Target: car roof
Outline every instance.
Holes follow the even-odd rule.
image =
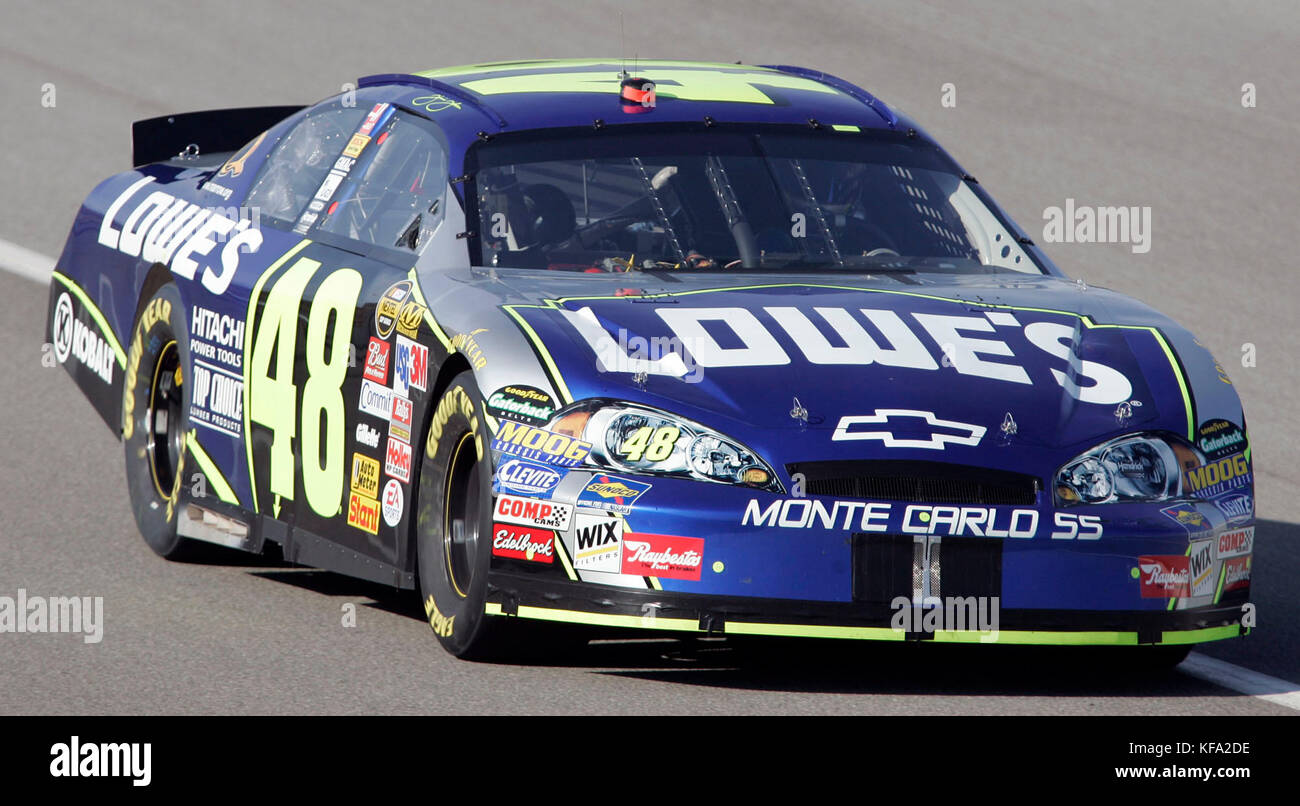
[[[361,78],[358,86],[409,85],[413,94],[401,102],[434,113],[439,120],[456,126],[447,118],[470,116],[478,126],[489,132],[593,125],[598,119],[604,124],[699,121],[709,119],[722,123],[811,124],[847,131],[897,128],[901,123],[892,110],[865,90],[829,74],[797,67],[663,60],[584,59],[512,61],[433,69],[411,74],[386,74]],[[621,103],[620,94],[624,74],[655,83],[656,101],[653,110]]]

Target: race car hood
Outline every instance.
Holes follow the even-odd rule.
[[[764,444],[784,443],[783,454],[794,455],[790,434],[816,440],[818,457],[879,457],[989,463],[968,453],[1013,444],[1058,457],[1123,433],[1164,430],[1190,438],[1196,418],[1183,352],[1193,351],[1198,376],[1214,361],[1180,326],[1133,299],[1059,278],[999,272],[973,275],[907,274],[877,276],[734,274],[674,274],[658,279],[637,275],[557,277],[558,272],[499,272],[502,297],[567,399],[608,398],[642,403],[693,419],[731,435]],[[1232,392],[1215,400],[1216,415],[1240,422],[1240,407]]]

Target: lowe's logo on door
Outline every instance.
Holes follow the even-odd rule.
[[[549,498],[554,489],[565,474],[545,465],[520,459],[511,459],[503,464],[498,470],[494,480],[495,491],[499,493],[504,492],[520,493],[542,498]]]

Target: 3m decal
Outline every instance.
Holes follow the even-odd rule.
[[[623,537],[622,572],[627,574],[699,581],[701,574],[705,540],[697,538],[628,532]]]
[[[540,499],[527,498],[503,494],[497,497],[493,517],[500,522],[562,531],[568,529],[573,513],[572,505]]]
[[[409,388],[427,391],[428,357],[428,348],[402,335],[397,335],[394,350],[394,375],[393,388],[396,393],[402,395],[409,395]]]
[[[301,457],[302,485],[309,507],[321,517],[332,518],[340,509],[345,480],[345,406],[341,389],[348,367],[350,334],[363,279],[354,269],[337,269],[326,276],[316,288],[307,319],[304,349],[298,350],[302,303],[307,286],[321,267],[320,261],[300,257],[280,275],[268,291],[244,358],[249,369],[246,409],[251,423],[266,427],[272,436],[269,452],[270,491],[284,500],[295,500],[295,457]],[[304,355],[306,379],[300,388],[295,382],[295,356]]]
[[[492,555],[549,564],[554,562],[554,532],[525,526],[511,524],[493,523],[493,534]]]

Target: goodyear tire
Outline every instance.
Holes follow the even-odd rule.
[[[178,559],[189,551],[192,543],[176,534],[181,492],[186,472],[185,437],[189,422],[188,369],[190,362],[185,309],[175,286],[169,283],[161,286],[145,304],[132,330],[123,390],[122,429],[129,497],[138,527],[148,546],[163,558]]]
[[[498,652],[497,625],[484,615],[491,550],[491,459],[488,433],[482,420],[483,402],[468,370],[455,377],[432,413],[423,449],[418,482],[416,520],[419,585],[426,618],[442,646],[453,655],[468,659],[483,659]]]

